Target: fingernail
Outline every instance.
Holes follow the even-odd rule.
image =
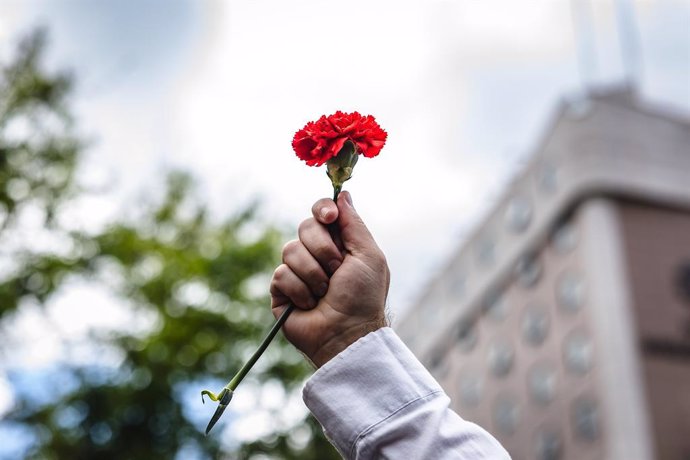
[[[328,208],[324,207],[320,209],[319,213],[320,217],[324,220],[328,220],[327,219],[330,213]]]
[[[328,289],[328,284],[326,283],[322,283],[317,290],[317,295],[318,297],[322,297],[327,293]]]
[[[341,262],[338,260],[333,260],[328,264],[331,274],[335,272],[341,265]]]
[[[345,199],[347,203],[351,206],[353,206],[353,204],[351,196],[349,192],[344,194],[345,195]]]

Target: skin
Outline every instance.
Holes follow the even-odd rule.
[[[353,206],[350,194],[345,191],[339,195],[337,205],[333,200],[325,198],[317,201],[312,208],[312,217],[303,221],[299,226],[298,239],[287,243],[282,250],[283,263],[275,269],[271,283],[272,309],[275,318],[279,316],[290,302],[297,306],[283,326],[283,332],[287,339],[305,355],[316,367],[320,367],[357,340],[370,332],[386,326],[385,305],[391,275],[385,257]]]

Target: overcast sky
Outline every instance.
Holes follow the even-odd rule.
[[[315,0],[283,2],[279,0],[210,2],[157,0],[104,2],[0,0],[0,39],[5,44],[38,23],[47,26],[52,36],[50,64],[73,68],[77,77],[76,104],[81,127],[95,142],[89,152],[83,181],[118,183],[118,197],[83,204],[90,210],[74,217],[89,226],[119,212],[159,180],[165,168],[178,167],[192,171],[201,182],[203,195],[222,216],[259,197],[267,218],[293,226],[308,215],[312,201],[331,193],[323,169],[309,168],[295,158],[290,145],[292,135],[308,121],[340,109],[375,115],[390,137],[379,158],[360,162],[347,188],[353,192],[355,204],[389,257],[393,277],[389,304],[400,313],[413,302],[425,282],[459,244],[529,153],[559,98],[582,88],[582,74],[595,84],[614,84],[623,78],[614,0],[579,1],[592,12],[594,54],[587,69],[579,68],[570,1],[449,0],[320,2]],[[639,81],[642,93],[648,98],[690,111],[690,6],[688,1],[633,1],[643,69]]]
[[[112,186],[116,193],[84,199],[70,215],[76,225],[92,228],[125,211],[162,180],[166,168],[181,168],[191,171],[201,183],[201,193],[220,217],[259,198],[264,218],[293,228],[308,215],[312,202],[332,192],[323,169],[309,168],[295,158],[290,145],[293,134],[308,121],[341,109],[374,115],[390,137],[380,156],[359,162],[352,180],[346,184],[355,204],[389,258],[392,274],[389,302],[392,311],[403,315],[435,272],[463,240],[526,159],[560,98],[578,91],[586,84],[614,84],[624,79],[615,3],[634,7],[633,44],[639,48],[638,88],[645,98],[690,113],[690,2],[686,0],[639,0],[631,2],[608,0],[481,0],[352,0],[347,2],[259,0],[247,1],[91,0],[0,0],[0,54],[5,57],[20,34],[42,24],[51,32],[50,66],[72,68],[78,80],[74,100],[80,127],[93,142],[81,172],[84,183]],[[591,10],[592,32],[583,39],[595,49],[580,66],[571,4]],[[61,304],[73,315],[88,316],[95,299],[84,293]],[[108,321],[102,311],[117,313],[111,301],[104,301],[94,321]],[[60,314],[67,328],[74,316]]]
[[[117,2],[0,0],[0,52],[6,57],[17,37],[39,24],[48,28],[51,37],[50,66],[72,68],[77,78],[74,100],[80,128],[93,141],[82,168],[82,182],[109,186],[115,193],[84,199],[69,218],[87,229],[129,210],[132,203],[157,190],[167,168],[189,169],[200,182],[202,195],[220,217],[260,199],[264,218],[292,228],[308,215],[313,201],[332,192],[323,169],[309,168],[295,158],[290,145],[293,133],[308,121],[340,109],[374,115],[390,135],[380,157],[360,162],[347,188],[353,193],[355,204],[386,253],[393,273],[389,302],[392,311],[401,315],[494,201],[506,183],[528,157],[559,99],[588,85],[615,84],[625,79],[614,0],[569,1],[453,0],[319,2],[315,1],[208,1],[130,0]],[[629,47],[639,49],[637,82],[644,98],[690,112],[690,3],[686,0],[618,2],[634,12]],[[591,33],[575,37],[572,4],[591,12]],[[578,43],[593,43],[595,52],[585,55],[586,68],[578,60]]]
[[[76,79],[74,102],[80,128],[91,142],[80,175],[82,182],[114,191],[105,195],[84,197],[65,217],[74,225],[90,229],[124,213],[159,188],[166,170],[182,167],[199,179],[201,194],[220,218],[259,198],[263,217],[293,230],[308,214],[313,201],[332,193],[323,168],[308,168],[294,156],[290,145],[293,134],[308,121],[340,109],[374,115],[390,136],[380,156],[360,162],[346,188],[353,193],[356,206],[387,255],[393,273],[388,305],[399,317],[412,305],[428,281],[459,246],[527,158],[559,100],[590,85],[614,85],[625,78],[615,4],[625,5],[635,19],[626,25],[629,47],[639,49],[635,79],[644,98],[690,113],[690,1],[547,0],[539,1],[489,0],[446,0],[321,2],[316,0],[193,1],[147,0],[95,1],[85,0],[0,0],[0,54],[6,57],[19,36],[37,26],[46,26],[50,34],[49,66],[73,69]],[[117,310],[111,299],[97,300],[97,293],[60,300],[64,327],[74,334],[72,317],[79,315],[82,324],[114,321]],[[574,31],[573,4],[591,24],[586,34]],[[580,43],[592,44],[582,61]],[[47,340],[43,351],[60,349]],[[50,353],[31,353],[49,362]]]

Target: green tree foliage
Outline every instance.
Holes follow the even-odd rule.
[[[12,428],[31,441],[25,459],[119,459],[230,458],[324,459],[339,458],[324,438],[317,423],[311,417],[246,445],[222,446],[218,427],[208,438],[201,433],[215,406],[202,406],[198,391],[207,386],[218,391],[251,352],[272,322],[266,294],[257,295],[255,285],[268,286],[268,278],[277,261],[281,235],[274,229],[258,223],[251,208],[219,223],[210,217],[203,203],[195,197],[192,180],[185,174],[170,173],[161,198],[139,206],[132,216],[112,223],[93,235],[64,228],[59,217],[64,205],[87,191],[76,188],[75,172],[83,146],[76,136],[67,105],[71,79],[65,74],[50,74],[40,66],[46,36],[39,32],[22,41],[12,62],[2,68],[0,83],[0,240],[3,248],[0,257],[0,321],[6,323],[19,316],[27,301],[46,307],[69,280],[97,284],[114,292],[131,311],[133,327],[92,336],[89,348],[96,362],[101,354],[111,357],[101,364],[59,363],[60,385],[43,384],[22,390],[21,379],[15,379],[15,405],[0,424],[0,429]],[[309,371],[300,355],[281,338],[273,344],[243,387],[278,381],[287,394],[294,394]],[[41,216],[44,230],[60,240],[60,251],[41,250],[19,237],[24,231],[21,216],[27,211]],[[0,345],[2,354],[13,353],[12,347]],[[234,398],[242,398],[242,385]],[[232,422],[232,412],[224,417]]]

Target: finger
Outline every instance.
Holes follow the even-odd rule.
[[[278,307],[286,307],[290,302],[291,304],[291,299],[281,291],[280,284],[284,282],[285,275],[282,271],[286,268],[281,265],[275,269],[271,281],[269,288],[269,292],[271,296],[271,307],[274,309]]]
[[[301,280],[305,282],[315,297],[320,298],[324,296],[327,292],[329,279],[326,273],[319,263],[300,240],[294,240],[287,243],[283,249],[283,261]]]
[[[315,219],[321,223],[328,226],[328,230],[338,249],[341,254],[345,253],[340,233],[337,229],[338,228],[331,225],[336,222],[339,212],[337,205],[332,199],[324,198],[317,201],[312,208],[312,213]]]
[[[272,306],[277,306],[286,304],[285,299],[289,299],[296,307],[303,309],[311,309],[315,307],[317,303],[316,299],[312,295],[308,287],[286,264],[281,264],[274,272],[270,287],[270,291],[272,298]]]
[[[324,198],[317,201],[312,207],[312,213],[315,219],[316,219],[321,223],[327,225],[332,223],[336,221],[338,217],[339,212],[335,202],[331,199],[327,198]]]
[[[278,319],[284,310],[290,305],[290,299],[284,296],[273,296],[271,300],[271,309],[275,319]]]
[[[337,245],[327,227],[312,218],[306,220],[301,223],[298,229],[299,240],[327,274],[333,274],[342,263],[343,257]]]
[[[366,254],[370,251],[374,250],[378,251],[378,247],[369,231],[361,218],[357,213],[352,204],[351,196],[348,191],[344,191],[339,195],[338,202],[338,206],[339,212],[338,223],[344,246],[349,252]]]

